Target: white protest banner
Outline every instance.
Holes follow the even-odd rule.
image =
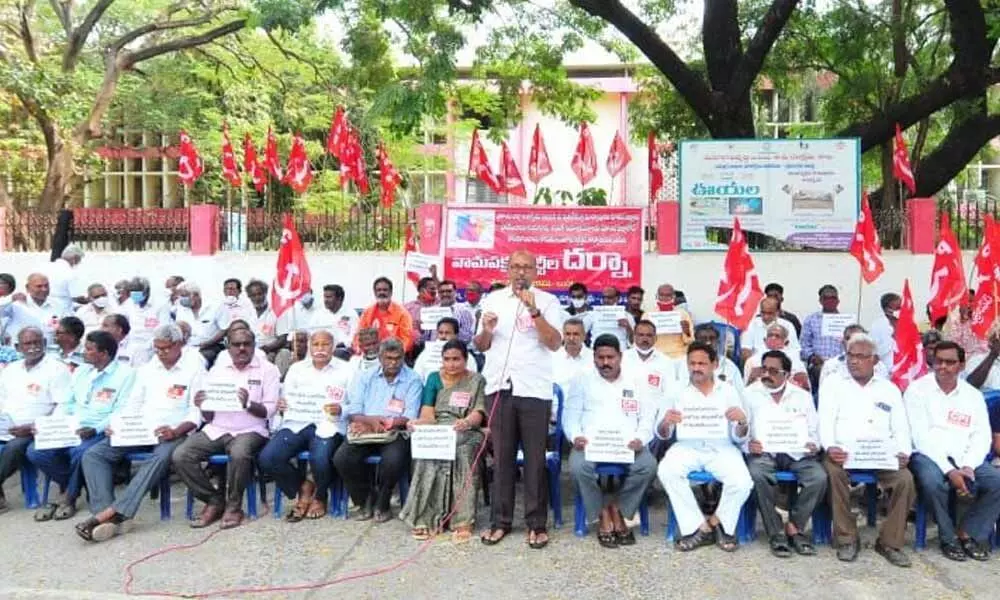
[[[682,333],[681,320],[681,313],[677,311],[665,311],[661,312],[644,313],[643,318],[650,321],[655,325],[657,335],[664,334],[678,334]]]
[[[677,425],[676,432],[678,440],[690,440],[729,439],[729,426],[724,410],[712,401],[698,399],[685,394],[677,404],[676,409],[681,413],[682,421]]]
[[[427,277],[431,277],[430,266],[438,264],[438,256],[427,254],[414,252],[410,252],[406,254],[404,267],[407,272],[411,272],[417,274],[419,278]]]
[[[308,423],[320,423],[326,417],[322,406],[329,403],[325,389],[317,387],[305,386],[297,386],[285,389],[284,396],[287,406],[283,416],[288,421]]]
[[[425,306],[420,309],[420,317],[421,329],[425,331],[435,331],[438,323],[441,319],[453,317],[453,312],[451,307],[435,306]]]
[[[592,308],[594,315],[594,327],[613,328],[619,327],[618,320],[626,317],[625,308],[623,305],[599,305]]]
[[[156,445],[159,441],[154,432],[159,425],[152,424],[155,420],[144,414],[136,411],[130,411],[126,413],[119,412],[112,415],[109,424],[109,428],[112,432],[110,439],[111,446],[118,447],[147,446]]]
[[[822,314],[821,337],[829,337],[842,338],[844,329],[848,326],[857,322],[855,314],[826,313]]]
[[[807,420],[805,413],[795,413],[778,410],[771,410],[766,412],[755,425],[756,438],[763,445],[763,452],[774,454],[780,453],[799,454],[807,452],[808,434]]]
[[[3,412],[0,416],[0,441],[8,441],[14,438],[9,432],[10,429],[15,426],[15,424],[10,416]]]
[[[456,456],[457,435],[452,425],[417,425],[411,434],[410,441],[412,459],[444,460],[453,461]]]
[[[204,383],[204,398],[200,407],[203,412],[242,412],[244,408],[238,397],[239,384],[233,380],[219,377],[210,377]]]
[[[844,449],[848,455],[843,468],[847,469],[880,470],[898,470],[899,464],[895,449],[892,440],[869,437],[860,437]]]
[[[630,464],[634,463],[635,452],[626,446],[630,441],[631,433],[619,428],[603,427],[587,436],[587,444],[585,448],[585,458],[588,462]]]
[[[76,432],[80,428],[78,420],[73,416],[58,414],[48,415],[35,418],[35,426],[34,445],[37,450],[46,450],[72,447],[81,444],[81,439]]]

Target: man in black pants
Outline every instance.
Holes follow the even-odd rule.
[[[519,443],[524,449],[525,522],[529,530],[528,541],[531,548],[539,549],[547,545],[547,490],[545,472],[545,454],[553,385],[552,354],[560,345],[561,306],[555,296],[531,286],[536,274],[536,258],[528,251],[516,251],[511,255],[508,266],[510,285],[489,295],[481,304],[482,314],[477,335],[473,340],[476,349],[487,354],[483,374],[487,381],[486,390],[494,452],[495,478],[490,529],[482,533],[481,541],[488,545],[497,544],[512,528],[515,491],[516,456]],[[494,411],[492,402],[499,402]]]

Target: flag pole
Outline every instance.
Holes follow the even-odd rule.
[[[863,277],[863,268],[859,267],[858,290],[857,310],[856,313],[857,322],[861,324],[861,316],[863,289],[864,282]]]

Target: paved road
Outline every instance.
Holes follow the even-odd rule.
[[[855,564],[839,563],[830,547],[823,547],[816,558],[773,559],[760,540],[730,555],[710,547],[685,555],[669,548],[662,537],[665,514],[662,502],[653,505],[653,534],[630,549],[603,550],[593,538],[579,539],[572,534],[572,507],[566,506],[567,524],[542,552],[528,549],[521,529],[495,548],[488,548],[475,541],[457,548],[443,535],[410,563],[391,572],[312,591],[289,591],[257,596],[235,591],[220,597],[320,599],[342,597],[357,599],[426,598],[554,599],[683,597],[802,598],[814,599],[977,598],[995,595],[1000,579],[1000,557],[988,563],[951,563],[934,550],[934,531],[929,532],[932,549],[914,555],[913,569],[894,569],[867,547]],[[287,524],[268,515],[239,529],[220,533],[196,549],[164,555],[135,569],[137,592],[203,593],[213,590],[263,586],[286,586],[330,580],[371,569],[385,568],[411,557],[418,547],[401,521],[378,525],[333,519]],[[207,534],[189,529],[176,515],[183,515],[183,490],[178,484],[173,491],[175,521],[160,523],[156,502],[145,502],[134,532],[100,545],[87,544],[74,536],[72,522],[33,523],[31,512],[18,508],[0,517],[0,538],[3,542],[0,598],[89,599],[123,598],[124,569],[132,561],[171,545],[196,543]],[[21,502],[15,476],[4,488],[12,502]],[[863,529],[866,546],[873,544],[874,531]]]

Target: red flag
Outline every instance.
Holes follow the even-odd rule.
[[[474,131],[470,150],[469,169],[469,174],[485,182],[495,193],[499,194],[503,192],[499,179],[490,167],[486,153],[479,139],[478,130]]]
[[[287,170],[283,179],[282,183],[290,186],[296,193],[301,194],[307,189],[313,178],[312,168],[307,155],[303,138],[297,133],[293,138],[292,148],[291,148],[287,163]]]
[[[551,165],[540,129],[540,125],[536,124],[530,153],[528,171],[530,180],[536,185],[545,177],[553,172]]]
[[[572,158],[571,165],[572,169],[583,186],[595,178],[597,171],[597,160],[592,137],[586,122],[582,122],[580,128],[579,137],[575,152]]]
[[[884,265],[881,255],[880,240],[871,213],[867,192],[862,195],[862,207],[849,251],[859,262],[863,279],[869,284],[875,281],[884,271]]]
[[[650,204],[656,202],[663,187],[664,183],[664,176],[660,159],[660,154],[656,144],[655,132],[651,130],[648,135],[647,143],[648,151],[648,163]]]
[[[285,213],[284,218],[283,229],[278,253],[276,274],[272,283],[270,299],[272,309],[276,317],[280,316],[311,288],[311,275],[302,244],[290,214]]]
[[[203,173],[203,162],[191,139],[183,129],[180,133],[180,142],[178,164],[178,176],[182,184],[190,188],[194,183]]]
[[[412,225],[408,223],[405,229],[404,263],[404,269],[406,269],[407,258],[410,253],[416,253],[417,251]],[[417,286],[421,277],[419,272],[407,270],[406,273],[406,277],[412,282],[414,286]]]
[[[354,127],[347,123],[346,140],[341,150],[341,184],[344,188],[349,181],[353,181],[361,194],[368,194],[370,190],[367,174],[367,168],[364,157],[364,152],[358,132]]]
[[[527,192],[522,177],[506,142],[504,141],[502,145],[501,165],[502,179],[505,192],[523,198],[527,196]]]
[[[250,134],[246,132],[243,146],[244,152],[243,171],[248,174],[254,187],[258,193],[263,193],[266,183],[266,175],[258,159],[254,145]]]
[[[342,106],[338,106],[333,117],[326,143],[327,150],[334,158],[341,159],[341,157],[348,139],[348,134],[349,124]]]
[[[632,158],[629,149],[620,135],[620,131],[616,131],[615,135],[612,142],[606,164],[608,171],[612,178],[616,176],[625,168]]]
[[[733,232],[724,261],[724,271],[718,287],[717,299],[714,312],[741,331],[746,330],[756,313],[758,304],[764,297],[750,252],[738,218],[734,218]]]
[[[234,187],[240,187],[242,184],[242,179],[240,175],[235,156],[233,147],[230,139],[228,125],[224,125],[223,132],[224,139],[222,149],[222,177],[226,180]]]
[[[377,157],[381,188],[380,195],[381,205],[388,210],[393,205],[395,196],[395,191],[402,181],[401,175],[391,162],[383,144],[379,144],[377,150]]]
[[[276,139],[270,127],[269,128],[266,142],[264,162],[264,167],[268,174],[277,181],[281,181],[283,177],[281,164],[278,156]]]
[[[970,323],[973,333],[982,339],[987,338],[997,319],[1000,297],[1000,265],[998,261],[1000,249],[1000,232],[991,215],[987,214],[985,220],[984,239],[975,259],[976,274],[975,285],[976,291],[972,302]]]
[[[935,257],[932,269],[930,288],[930,298],[928,305],[932,322],[947,315],[949,311],[965,303],[968,298],[968,288],[962,263],[961,250],[956,237],[950,226],[948,214],[942,212],[939,241],[935,250]]]
[[[904,184],[909,191],[911,195],[916,193],[916,185],[908,154],[906,143],[903,137],[900,125],[896,123],[896,132],[894,141],[893,160],[893,174],[896,179]]]
[[[925,362],[922,349],[921,336],[915,320],[915,308],[907,278],[904,283],[900,313],[894,331],[895,349],[893,353],[893,363],[891,373],[891,380],[901,391],[905,391],[907,386],[924,372]]]

